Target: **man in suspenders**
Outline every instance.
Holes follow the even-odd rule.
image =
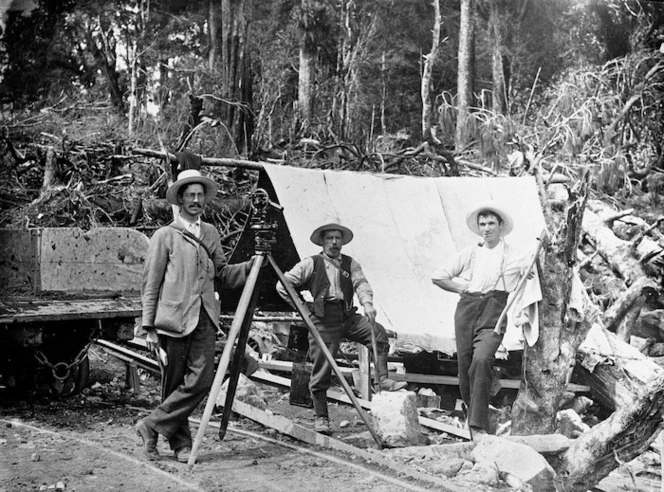
[[[358,262],[348,256],[340,254],[342,247],[353,239],[353,232],[335,219],[315,229],[310,238],[313,243],[323,247],[322,252],[301,261],[284,275],[293,288],[301,293],[312,314],[312,321],[334,357],[337,352],[342,338],[359,342],[371,348],[371,331],[373,327],[377,344],[378,360],[374,362],[382,391],[396,391],[405,387],[406,383],[401,383],[388,379],[387,363],[389,346],[388,338],[383,326],[375,322],[376,310],[373,305],[373,292]],[[331,367],[323,353],[317,346],[311,334],[308,335],[313,364],[309,387],[311,392],[316,416],[314,431],[331,435],[328,414],[326,392],[331,382]],[[366,315],[357,314],[352,301],[355,293]],[[277,283],[277,292],[290,304],[288,294],[281,283]]]
[[[493,203],[486,203],[471,211],[465,219],[470,230],[482,237],[482,241],[464,249],[457,255],[449,260],[432,278],[434,284],[444,290],[460,294],[454,320],[457,351],[459,387],[461,395],[467,407],[467,419],[472,439],[477,440],[488,431],[488,410],[492,383],[495,354],[503,339],[503,334],[494,333],[495,326],[507,302],[508,294],[514,290],[526,265],[527,259],[504,241],[504,237],[513,230],[512,217],[501,207]]]

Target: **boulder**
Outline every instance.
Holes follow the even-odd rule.
[[[538,453],[529,446],[487,434],[476,446],[471,453],[476,463],[473,469],[478,468],[492,467],[496,469],[502,474],[508,474],[527,484],[535,491],[551,491],[556,490],[554,481],[556,476],[555,472],[542,455]]]
[[[557,424],[556,432],[565,436],[571,439],[575,439],[591,428],[588,425],[584,423],[582,419],[572,408],[559,411],[556,418]]]
[[[416,404],[416,396],[414,392],[398,391],[400,392],[382,392],[375,395],[371,402],[371,411],[374,428],[386,447],[403,447],[423,444],[426,440],[421,431]]]

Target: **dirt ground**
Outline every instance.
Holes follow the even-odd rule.
[[[130,392],[125,381],[125,365],[96,345],[89,350],[91,372],[89,386],[79,395],[62,400],[36,392],[30,398],[14,396],[0,390],[0,492],[18,492],[47,490],[86,491],[184,491],[191,490],[208,492],[273,491],[330,491],[334,490],[384,492],[441,490],[431,483],[421,482],[353,456],[309,446],[244,418],[234,417],[223,440],[218,437],[219,415],[213,415],[192,471],[176,460],[163,441],[158,445],[163,459],[151,463],[145,458],[133,429],[135,423],[159,403],[159,382],[157,377],[139,369],[140,391]],[[373,442],[366,427],[353,407],[331,402],[329,406],[335,438],[361,448],[373,447]],[[658,465],[653,463],[646,467],[618,470],[604,480],[598,490],[611,492],[626,491],[660,490],[661,483],[657,474],[645,473]],[[314,410],[289,404],[288,390],[259,384],[269,404],[269,411],[306,427],[313,428]],[[192,417],[200,419],[205,405],[204,401]],[[195,436],[197,427],[191,426]]]
[[[90,349],[91,374],[89,387],[82,394],[66,399],[56,399],[37,394],[27,399],[0,393],[0,492],[15,492],[45,490],[88,491],[161,491],[165,490],[236,491],[279,491],[336,490],[384,492],[406,490],[394,472],[358,462],[354,457],[337,454],[331,462],[321,454],[330,452],[305,447],[300,451],[301,443],[245,419],[234,419],[221,442],[213,425],[220,419],[214,415],[198,454],[198,461],[193,470],[176,461],[165,442],[160,442],[161,461],[149,462],[143,455],[133,428],[137,420],[158,404],[158,379],[149,373],[140,371],[141,390],[135,394],[126,388],[124,365],[99,347]],[[361,447],[371,444],[365,428],[353,407],[330,404],[330,414],[335,423],[335,437]],[[305,426],[313,426],[313,410],[288,404],[287,390],[262,386],[270,402],[270,410]],[[287,447],[258,438],[261,436],[284,443]],[[342,430],[337,424],[346,419],[350,425]],[[201,417],[204,401],[192,417]]]

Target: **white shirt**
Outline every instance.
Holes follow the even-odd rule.
[[[190,222],[185,219],[180,215],[179,218],[180,221],[187,231],[194,235],[195,237],[200,238],[200,221],[201,223],[200,216],[194,223]]]
[[[474,245],[463,250],[449,261],[439,270],[435,274],[434,279],[452,280],[456,277],[468,283],[468,292],[485,293],[494,290],[512,292],[518,283],[521,274],[528,264],[528,258],[523,251],[519,251],[512,245],[507,245],[502,239],[499,244],[492,248]]]

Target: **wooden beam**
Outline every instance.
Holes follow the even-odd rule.
[[[469,431],[464,428],[460,428],[431,419],[425,417],[419,416],[420,425],[427,428],[441,432],[445,432],[454,436],[468,440],[470,439]],[[258,371],[251,375],[250,378],[261,382],[283,386],[289,388],[291,383],[290,379],[275,375],[265,371]],[[345,393],[330,389],[327,392],[328,399],[347,404],[351,404],[350,400]],[[371,410],[371,402],[365,399],[357,398],[362,408]]]
[[[256,161],[251,161],[239,159],[225,158],[213,158],[201,156],[201,164],[214,167],[236,167],[254,170],[263,170],[263,163]],[[136,148],[132,149],[132,152],[138,154],[163,159],[165,156],[164,152],[150,149]],[[177,158],[175,154],[168,152],[167,153],[168,160],[172,162],[177,162]]]
[[[434,384],[458,386],[458,378],[454,376],[437,375],[408,373],[402,374],[391,372],[390,378],[397,381],[403,381],[415,383]],[[260,366],[268,370],[274,370],[288,372],[292,372],[292,362],[286,361],[259,361]],[[514,389],[519,389],[521,382],[520,380],[506,379],[500,379],[501,388]],[[571,391],[578,392],[589,392],[590,388],[586,386],[574,384],[569,384],[567,388]],[[341,367],[341,372],[348,378],[352,377],[352,373],[353,369]]]

